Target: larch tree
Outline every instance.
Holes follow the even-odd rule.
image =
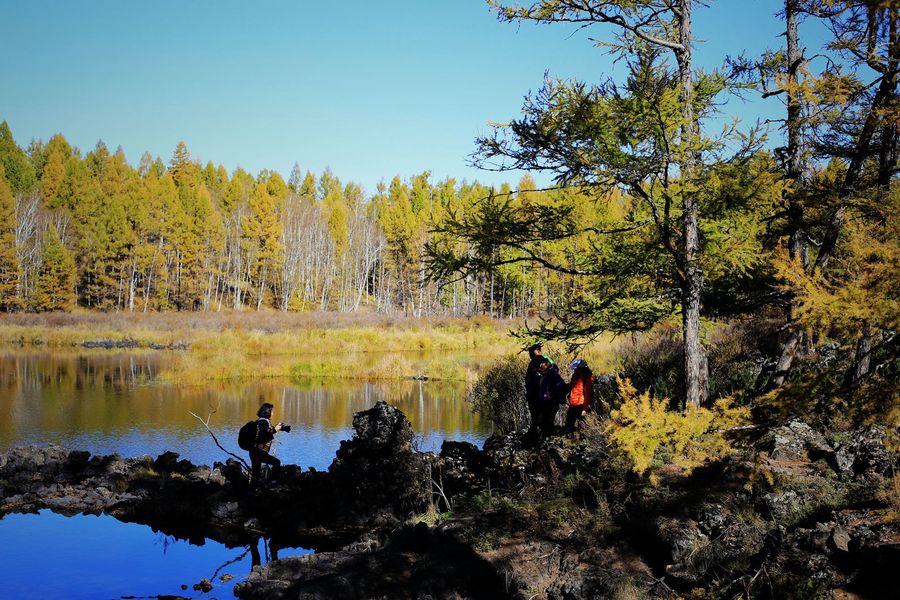
[[[14,195],[33,191],[37,186],[37,181],[33,166],[23,150],[17,145],[7,122],[3,121],[0,125],[0,162],[4,167],[9,187]]]
[[[787,1],[785,10],[790,56],[794,13],[802,11],[826,25],[831,37],[823,50],[828,60],[819,73],[807,75],[803,83],[788,75],[784,90],[788,95],[788,155],[790,160],[796,134],[790,130],[804,128],[807,133],[810,156],[828,164],[828,168],[820,168],[804,182],[796,178],[803,171],[788,164],[788,173],[804,194],[805,202],[794,200],[787,207],[805,210],[803,222],[819,241],[813,253],[804,242],[805,230],[790,226],[789,259],[798,262],[808,282],[798,290],[791,304],[789,330],[770,381],[771,388],[782,385],[801,349],[806,330],[802,320],[793,324],[793,314],[807,302],[810,282],[819,278],[821,285],[836,275],[830,285],[843,278],[840,272],[830,275],[832,258],[850,252],[844,244],[859,237],[859,222],[848,228],[847,222],[851,215],[861,222],[868,222],[874,230],[882,229],[895,206],[897,164],[900,105],[897,82],[900,75],[900,8],[896,3],[865,0],[818,0],[801,4]],[[850,380],[858,380],[868,372],[868,360],[876,328],[859,322],[855,374]],[[799,107],[792,108],[791,94],[806,98],[808,105],[805,116],[798,116]],[[794,61],[801,61],[802,57],[794,49]],[[791,281],[799,282],[795,268]],[[786,287],[789,298],[794,293]]]
[[[15,239],[15,225],[16,221],[15,202],[11,188],[6,178],[4,165],[0,162],[0,310],[10,312],[21,309],[21,300],[18,293],[18,289],[20,277],[20,267],[17,257]]]
[[[490,2],[502,21],[570,24],[577,27],[610,26],[615,34],[599,43],[624,60],[630,74],[623,84],[607,81],[598,85],[547,78],[541,90],[527,97],[521,118],[496,128],[493,135],[477,140],[475,164],[490,170],[521,170],[550,173],[558,186],[596,197],[597,212],[586,221],[573,198],[559,195],[554,203],[515,203],[510,197],[493,194],[473,210],[450,219],[441,229],[484,246],[483,250],[504,246],[518,253],[501,261],[527,261],[560,274],[593,278],[594,294],[575,298],[554,310],[558,319],[538,332],[542,337],[589,338],[603,331],[645,330],[677,309],[682,325],[684,399],[695,406],[705,402],[708,390],[707,359],[701,336],[701,313],[708,280],[703,269],[714,264],[704,256],[716,256],[718,272],[732,265],[731,273],[743,274],[761,259],[752,215],[770,192],[760,186],[773,183],[764,157],[756,158],[761,143],[752,131],[741,136],[734,130],[715,140],[703,135],[702,126],[716,111],[716,98],[727,91],[732,83],[724,73],[696,70],[693,59],[692,0],[546,0],[525,5]],[[489,268],[502,263],[482,258],[501,254],[481,251],[462,258],[433,247],[431,263],[439,277],[458,271]],[[550,257],[542,252],[541,245],[582,236],[594,250],[582,256]],[[605,211],[604,199],[616,189],[631,203],[627,210]],[[751,182],[751,174],[762,178]]]
[[[271,277],[280,266],[284,249],[281,243],[282,225],[278,218],[274,199],[270,194],[265,184],[259,182],[248,202],[248,213],[242,224],[242,243],[245,249],[248,262],[249,281],[252,282],[256,303],[256,309],[261,310],[265,294]]]
[[[75,282],[76,276],[75,261],[71,253],[60,240],[55,227],[49,226],[44,236],[43,249],[43,259],[36,279],[34,295],[31,302],[33,309],[40,312],[47,311],[70,311],[75,305]]]

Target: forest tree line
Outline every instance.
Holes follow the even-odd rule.
[[[353,311],[362,308],[421,316],[440,314],[513,317],[546,310],[571,284],[571,278],[522,265],[500,266],[454,281],[429,278],[425,268],[425,246],[441,237],[437,231],[447,216],[464,212],[493,191],[483,185],[447,179],[433,183],[429,172],[380,184],[371,196],[358,183],[344,183],[328,169],[318,176],[295,165],[287,181],[276,171],[264,170],[255,176],[238,167],[230,173],[221,165],[197,163],[181,141],[167,162],[145,153],[136,168],[128,163],[121,148],[111,153],[102,141],[84,155],[60,134],[19,147],[5,121],[0,126],[0,309],[7,311],[71,310],[77,306],[96,310],[153,311],[178,310],[203,311],[259,309]],[[566,252],[565,243],[545,244],[544,253]],[[526,177],[518,184],[521,189],[534,189],[534,182]],[[591,210],[586,196],[579,201],[585,211]],[[473,245],[461,251],[479,252]],[[509,194],[507,184],[498,193]]]

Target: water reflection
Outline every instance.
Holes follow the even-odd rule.
[[[260,380],[237,383],[219,382],[188,386],[158,383],[154,378],[174,357],[164,352],[56,352],[10,351],[0,354],[0,450],[18,445],[52,443],[102,454],[116,452],[124,456],[155,455],[170,449],[195,462],[209,463],[226,458],[191,413],[210,418],[210,424],[227,447],[236,451],[237,429],[253,417],[261,402],[274,403],[277,419],[295,426],[292,432],[279,435],[275,451],[283,462],[324,469],[330,463],[341,439],[350,438],[352,415],[373,405],[377,400],[386,400],[403,410],[420,436],[423,449],[435,449],[445,437],[480,443],[489,433],[465,404],[465,385],[457,382],[424,382],[412,381],[370,382],[332,380],[295,382],[280,380]]]
[[[2,597],[19,599],[85,599],[135,597],[157,597],[162,594],[201,598],[209,595],[192,589],[194,584],[205,578],[213,584],[213,597],[231,597],[234,584],[246,577],[252,566],[288,556],[309,554],[311,550],[300,548],[273,548],[268,540],[262,538],[256,548],[229,548],[211,539],[199,546],[154,531],[146,526],[121,522],[109,516],[78,515],[66,517],[42,510],[39,514],[9,515],[0,520],[0,561],[6,574]]]

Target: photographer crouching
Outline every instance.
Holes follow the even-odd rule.
[[[280,431],[290,432],[291,427],[280,422],[273,426],[270,420],[272,416],[274,406],[269,403],[263,403],[257,412],[256,430],[253,443],[248,452],[251,462],[251,488],[256,486],[261,474],[261,465],[264,463],[272,466],[272,476],[276,478],[280,471],[281,461],[269,452],[276,433]]]

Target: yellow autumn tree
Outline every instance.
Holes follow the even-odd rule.
[[[606,431],[614,447],[630,459],[634,472],[645,474],[652,469],[655,460],[681,467],[689,471],[709,461],[724,457],[733,450],[725,435],[726,430],[749,421],[750,415],[748,407],[733,407],[731,398],[719,398],[711,409],[688,404],[683,412],[670,410],[672,404],[670,398],[653,398],[648,390],[640,394],[629,379],[619,381],[619,392],[622,402],[618,409],[612,411]]]
[[[15,201],[5,174],[5,170],[2,163],[0,163],[0,310],[7,311],[13,311],[21,308],[21,300],[18,293],[18,288],[21,271],[16,251],[15,232],[16,217],[15,212]]]
[[[242,242],[251,266],[251,276],[256,298],[256,309],[259,310],[262,306],[269,279],[281,263],[284,249],[281,240],[283,227],[276,211],[275,200],[268,191],[266,184],[260,183],[256,187],[248,202],[249,213],[242,223]]]

